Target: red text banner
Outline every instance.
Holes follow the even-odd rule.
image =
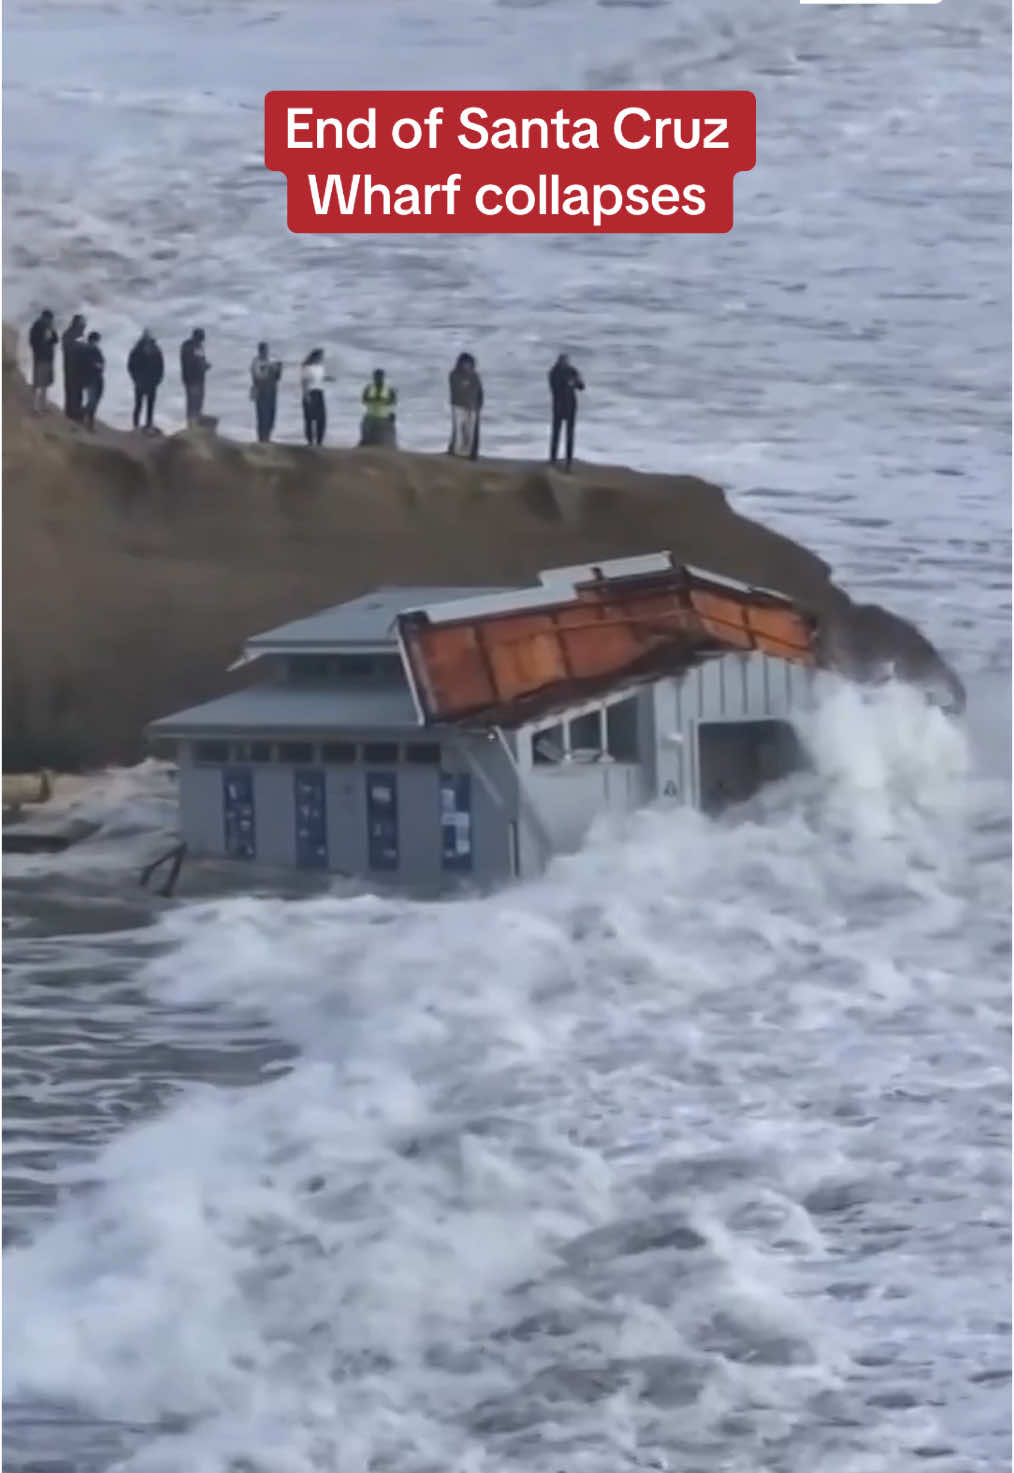
[[[265,163],[287,177],[287,226],[298,233],[724,233],[733,227],[733,176],[755,164],[756,103],[753,93],[743,91],[653,92],[336,92],[274,91],[265,97]]]

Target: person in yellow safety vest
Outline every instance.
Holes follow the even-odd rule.
[[[361,426],[361,445],[396,447],[395,421],[397,398],[396,390],[385,382],[384,370],[376,368],[362,395],[364,410]]]

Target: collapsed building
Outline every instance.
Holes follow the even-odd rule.
[[[552,855],[577,848],[597,816],[663,800],[715,812],[800,766],[801,752],[791,721],[809,702],[818,656],[817,622],[781,595],[680,564],[662,553],[542,572],[536,585],[522,588],[386,588],[249,638],[237,666],[260,662],[262,681],[152,723],[148,735],[174,752],[178,768],[181,836],[191,854],[334,872],[432,894],[464,882],[484,888],[540,872]]]

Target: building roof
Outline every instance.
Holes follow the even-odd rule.
[[[758,649],[812,664],[815,622],[780,594],[673,562],[670,552],[543,570],[528,587],[436,586],[386,587],[249,638],[238,666],[268,654],[398,654],[406,682],[314,688],[267,685],[252,687],[156,721],[148,729],[159,735],[238,731],[332,731],[407,728],[467,720],[510,726],[644,680],[685,671],[690,665],[728,649]]]
[[[428,608],[403,611],[396,617],[403,660],[421,721],[508,726],[634,683],[682,673],[701,661],[725,652],[758,650],[810,666],[817,661],[815,620],[781,595],[673,562],[668,552],[543,571],[538,586],[502,594],[480,594]]]
[[[306,688],[282,685],[253,686],[157,720],[147,728],[155,736],[207,735],[240,731],[250,734],[320,732],[342,733],[347,730],[372,730],[378,728],[418,728],[419,722],[408,686],[390,684],[370,687]]]
[[[396,617],[402,611],[495,593],[505,593],[510,590],[472,586],[464,587],[428,586],[381,588],[352,600],[253,636],[245,642],[249,659],[271,651],[292,652],[302,650],[316,653],[334,650],[397,650]]]

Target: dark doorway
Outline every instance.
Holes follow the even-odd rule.
[[[787,722],[769,719],[747,722],[717,722],[701,723],[698,728],[698,744],[701,810],[713,816],[732,804],[746,801],[767,783],[786,777],[808,766],[804,750],[793,727]]]

